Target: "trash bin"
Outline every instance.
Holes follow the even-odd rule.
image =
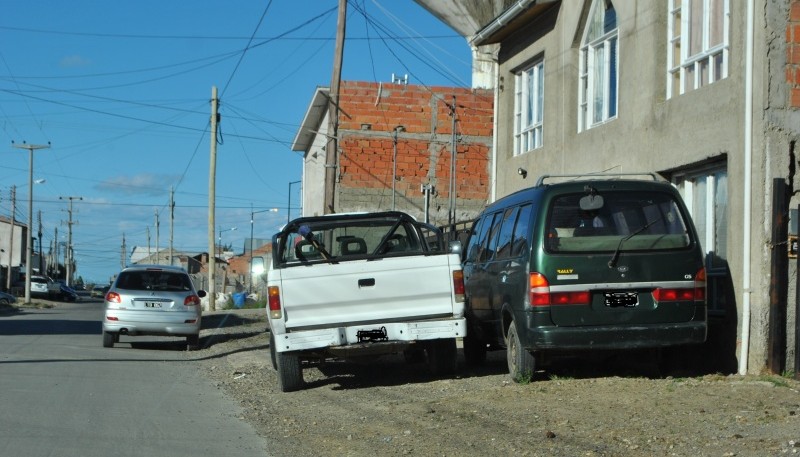
[[[238,308],[242,308],[245,304],[247,295],[244,291],[240,293],[234,293],[232,294],[234,307]]]

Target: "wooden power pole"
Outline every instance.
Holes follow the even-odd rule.
[[[209,306],[210,311],[215,311],[216,287],[216,265],[215,258],[216,254],[215,243],[215,191],[216,169],[217,141],[217,131],[219,118],[218,109],[217,86],[212,87],[211,112],[211,134],[210,155],[208,221],[208,274],[209,282],[208,286]]]
[[[334,213],[335,195],[335,182],[337,174],[338,160],[338,119],[339,93],[346,26],[346,12],[347,0],[339,0],[336,41],[333,67],[329,97],[328,139],[326,150],[325,181],[325,195],[324,214]]]

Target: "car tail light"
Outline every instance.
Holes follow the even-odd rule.
[[[105,300],[109,302],[116,303],[121,303],[121,297],[118,293],[114,292],[110,292],[106,294]]]
[[[199,296],[195,295],[190,295],[185,298],[184,302],[184,306],[199,306],[201,303]]]
[[[657,288],[652,291],[652,296],[656,302],[692,301],[700,302],[705,301],[706,289],[706,273],[703,267],[695,274],[694,285],[692,288]]]
[[[455,299],[456,302],[465,302],[465,289],[463,271],[461,270],[454,270],[452,274]]]
[[[281,301],[279,288],[276,286],[269,286],[268,289],[268,304],[270,316],[273,319],[281,319],[282,317]]]
[[[548,280],[545,276],[536,272],[530,273],[529,286],[530,284],[529,295],[530,305],[534,307],[556,305],[585,305],[590,303],[591,295],[589,291],[551,292]]]

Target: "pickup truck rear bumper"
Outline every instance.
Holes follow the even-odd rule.
[[[377,323],[335,327],[322,329],[291,331],[287,333],[274,335],[276,352],[304,351],[325,348],[345,347],[353,345],[361,345],[372,342],[376,343],[387,342],[409,342],[439,339],[464,337],[466,333],[466,318],[461,318],[454,319],[432,320],[408,322]]]

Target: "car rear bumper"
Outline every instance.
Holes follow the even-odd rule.
[[[201,316],[193,313],[179,312],[145,312],[114,310],[107,310],[103,323],[103,332],[122,333],[130,335],[198,335],[201,327]]]
[[[282,352],[312,350],[324,348],[343,348],[352,346],[385,344],[389,348],[394,343],[409,343],[417,341],[462,337],[466,335],[466,319],[462,318],[411,322],[402,322],[378,323],[336,327],[321,329],[294,331],[275,335],[276,352]]]
[[[524,347],[530,351],[545,350],[588,350],[654,348],[703,343],[707,336],[707,327],[706,322],[690,322],[686,323],[636,325],[624,326],[562,327],[540,327],[528,328],[526,332],[527,340],[521,342]]]

